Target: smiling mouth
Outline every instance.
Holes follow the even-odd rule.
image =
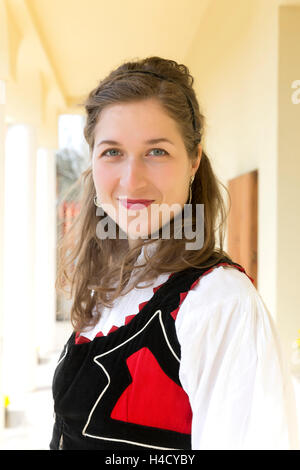
[[[153,200],[142,200],[124,199],[119,199],[119,201],[122,205],[124,207],[128,209],[140,210],[150,205],[155,201]]]

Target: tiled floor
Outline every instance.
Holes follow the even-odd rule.
[[[24,424],[19,426],[7,428],[3,430],[2,438],[0,442],[0,450],[48,450],[52,432],[53,422],[53,403],[51,387],[51,382],[53,374],[58,358],[59,354],[52,354],[47,363],[38,366],[38,386],[36,390],[28,394],[25,400],[26,406],[25,411]]]
[[[55,351],[48,357],[46,361],[37,366],[37,385],[36,390],[28,394],[25,400],[25,410],[24,424],[19,426],[4,429],[0,438],[0,450],[49,450],[49,445],[52,435],[53,421],[53,402],[51,386],[54,371],[62,349],[70,334],[71,328],[69,322],[57,322],[55,336]]]

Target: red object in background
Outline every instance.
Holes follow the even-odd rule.
[[[74,201],[64,201],[59,205],[58,212],[58,216],[61,223],[62,232],[61,234],[62,236],[66,234],[67,233],[75,218],[79,213],[80,211],[80,205],[78,202]]]

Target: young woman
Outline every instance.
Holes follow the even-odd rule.
[[[158,57],[125,63],[109,74],[89,95],[85,104],[87,115],[85,137],[90,147],[91,165],[83,175],[81,212],[61,244],[58,287],[69,290],[72,300],[71,319],[74,330],[62,351],[53,379],[55,419],[50,449],[108,449],[113,450],[194,449],[290,449],[297,445],[296,412],[292,387],[276,330],[260,296],[244,269],[224,252],[223,245],[226,212],[218,182],[201,144],[204,122],[193,88],[193,79],[187,67]]]

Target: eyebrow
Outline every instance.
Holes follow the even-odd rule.
[[[151,139],[144,142],[146,144],[155,144],[159,142],[167,142],[171,144],[172,145],[176,145],[168,139],[166,138],[157,138],[155,139]],[[116,141],[112,140],[102,140],[95,146],[97,147],[103,144],[116,145],[122,145],[122,144]]]

